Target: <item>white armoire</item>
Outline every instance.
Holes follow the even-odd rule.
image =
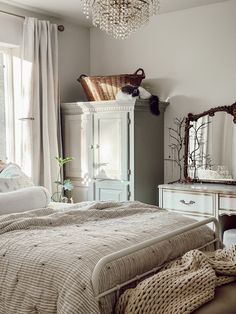
[[[140,100],[131,100],[127,101],[111,101],[89,102],[65,103],[61,105],[63,133],[63,146],[64,156],[71,156],[75,159],[65,167],[65,177],[71,179],[74,185],[73,196],[74,202],[93,200],[100,200],[105,201],[112,200],[116,201],[137,200],[152,204],[158,204],[157,194],[156,191],[159,184],[163,183],[164,179],[164,112],[168,103],[160,103],[160,109],[161,113],[158,117],[150,113],[148,101]]]

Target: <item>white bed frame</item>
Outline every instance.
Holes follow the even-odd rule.
[[[197,228],[201,226],[206,225],[210,223],[214,223],[215,239],[198,248],[201,249],[215,243],[215,249],[219,249],[221,242],[219,228],[219,223],[216,218],[212,217],[192,224],[187,225],[187,226],[176,230],[167,234],[151,239],[121,250],[110,254],[100,259],[96,265],[92,274],[92,284],[95,298],[99,302],[100,299],[112,293],[116,292],[119,297],[120,289],[134,282],[139,282],[143,278],[149,275],[156,273],[163,265],[154,268],[142,274],[140,274],[129,280],[113,287],[110,289],[99,294],[99,280],[101,272],[104,268],[108,264],[118,259],[138,251],[149,247],[163,241],[174,237]]]

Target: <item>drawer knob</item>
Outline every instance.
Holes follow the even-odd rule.
[[[187,206],[195,204],[195,201],[189,200],[191,201],[187,202],[184,200],[180,200],[181,203],[185,205],[189,205]]]

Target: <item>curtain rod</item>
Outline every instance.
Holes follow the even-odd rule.
[[[23,19],[27,18],[26,17],[22,15],[17,14],[8,12],[6,11],[0,10],[0,14],[1,13],[17,17]],[[64,29],[64,25],[59,25],[57,26],[58,30],[58,31],[63,32],[65,28]]]

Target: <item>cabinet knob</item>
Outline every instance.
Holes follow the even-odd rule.
[[[93,149],[95,147],[92,145],[90,145],[90,149]]]
[[[180,200],[180,204],[181,203],[185,205],[189,205],[187,206],[195,204],[195,201],[189,200],[191,201],[187,202],[184,200]]]
[[[100,146],[99,144],[96,144],[96,145],[97,150]]]

